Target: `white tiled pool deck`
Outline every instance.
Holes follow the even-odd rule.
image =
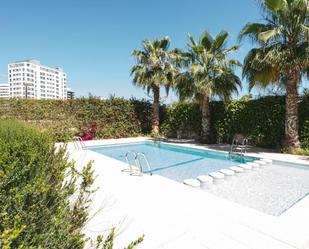
[[[294,248],[305,249],[309,248],[309,196],[305,197],[291,208],[279,216],[272,216],[215,196],[198,189],[194,189],[158,175],[131,176],[121,170],[127,168],[127,164],[91,151],[75,150],[73,144],[69,143],[68,148],[70,158],[74,159],[78,167],[85,165],[88,161],[93,160],[93,167],[97,176],[96,185],[100,189],[94,194],[91,210],[92,217],[85,229],[85,233],[93,238],[102,233],[106,233],[109,228],[116,226],[118,234],[115,244],[116,248],[122,248],[141,235],[145,234],[144,242],[137,248],[154,249],[175,249],[188,248],[197,249],[201,248],[216,249],[290,249]],[[309,165],[309,161],[300,159],[295,156],[272,153],[256,154],[248,153],[248,155],[305,164]],[[144,141],[145,137],[125,139],[92,141],[86,142],[86,146]],[[196,145],[182,144],[186,146],[200,147]]]

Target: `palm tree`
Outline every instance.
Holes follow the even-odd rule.
[[[167,94],[170,87],[172,86],[174,78],[177,73],[177,69],[173,65],[172,60],[173,56],[173,52],[168,50],[170,43],[169,37],[163,37],[165,38],[154,40],[156,41],[151,42],[147,40],[143,40],[143,50],[134,50],[132,54],[137,60],[136,64],[132,67],[131,71],[131,75],[134,74],[133,83],[136,85],[146,89],[148,93],[152,90],[153,96],[153,106],[152,129],[152,134],[159,134],[159,126],[160,122],[159,118],[160,100],[160,86],[164,86],[166,90]]]
[[[259,45],[249,51],[244,61],[243,76],[247,78],[251,90],[254,86],[265,87],[271,84],[284,84],[286,91],[285,141],[285,146],[290,147],[300,147],[298,132],[298,109],[297,105],[298,89],[303,76],[309,76],[309,0],[264,0],[261,2],[263,13],[264,23],[249,23],[244,27],[240,33],[240,39],[248,37],[255,43]]]
[[[204,32],[200,37],[198,42],[191,36],[189,36],[190,43],[188,45],[188,52],[177,52],[182,54],[184,71],[177,77],[177,86],[176,88],[181,100],[192,97],[200,101],[202,116],[202,133],[201,135],[203,142],[210,142],[210,108],[209,103],[211,97],[216,96],[222,97],[226,100],[230,99],[231,93],[238,93],[238,87],[241,87],[241,82],[238,76],[235,75],[233,68],[235,66],[242,66],[238,61],[232,59],[228,59],[228,54],[238,49],[238,47],[234,46],[227,48],[226,45],[228,38],[228,33],[222,30],[216,37],[212,37],[208,32]]]

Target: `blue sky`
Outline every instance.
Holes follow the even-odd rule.
[[[224,29],[231,33],[230,44],[235,43],[239,31],[247,21],[260,21],[260,10],[255,0],[227,0],[223,1],[199,0],[184,1],[170,0],[145,1],[139,0],[122,1],[116,0],[111,1],[99,0],[55,0],[51,1],[33,0],[19,0],[11,1],[1,1],[0,16],[0,30],[1,34],[0,45],[1,50],[0,65],[0,83],[6,82],[7,63],[19,60],[34,58],[49,66],[60,66],[64,68],[68,75],[69,86],[80,96],[87,96],[89,92],[97,96],[107,96],[111,94],[127,97],[135,96],[139,98],[147,97],[144,91],[132,85],[132,79],[128,73],[135,60],[131,56],[132,50],[141,48],[141,40],[146,39],[153,39],[168,35],[171,40],[171,47],[185,48],[188,33],[198,37],[201,32],[208,29],[213,35]],[[239,52],[234,55],[241,61],[252,44],[244,42]],[[247,87],[245,83],[242,93],[247,93]],[[167,102],[175,100],[173,93]]]

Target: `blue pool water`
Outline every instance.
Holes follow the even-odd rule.
[[[206,191],[212,194],[263,212],[271,215],[278,216],[309,195],[309,167],[288,163],[274,161],[272,165],[252,171],[241,176],[237,176],[230,180],[214,186]],[[137,152],[141,152],[145,153],[149,161],[151,168],[151,172],[180,182],[188,178],[195,178],[200,175],[237,165],[241,163],[249,162],[258,159],[253,157],[235,157],[231,161],[226,153],[205,150],[172,145],[165,143],[147,141],[147,142],[124,144],[118,144],[95,147],[88,147],[88,149],[121,161],[126,162],[125,155],[129,150]],[[143,171],[149,174],[149,172],[144,161]]]
[[[249,162],[257,159],[252,157],[236,157],[232,159],[229,159],[227,154],[223,153],[185,147],[172,145],[164,143],[147,141],[148,142],[124,144],[110,145],[90,148],[91,150],[124,162],[126,162],[125,155],[128,151],[143,152],[147,157],[151,168],[151,172],[157,174],[161,175],[180,182],[188,178],[194,178],[200,175],[237,165],[241,163]],[[143,168],[143,172],[149,173],[145,163],[142,162]]]

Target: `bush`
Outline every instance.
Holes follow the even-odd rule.
[[[1,109],[0,110],[0,119],[14,119],[23,120],[33,124],[42,130],[50,132],[57,142],[71,140],[71,137],[79,131],[80,127],[95,119],[97,123],[97,131],[96,138],[132,137],[142,133],[147,134],[151,128],[151,104],[146,101],[139,101],[134,99],[128,100],[112,97],[110,99],[102,100],[95,98],[84,98],[64,101],[60,100],[32,100],[18,99],[0,100]]]
[[[223,103],[221,102],[214,103],[211,113],[214,130],[212,130],[215,142],[231,142],[235,133],[241,133],[247,136],[251,144],[266,147],[280,147],[282,139],[284,135],[284,115],[285,111],[284,98],[280,97],[265,97],[254,100],[234,100],[224,108]]]
[[[285,153],[298,155],[309,156],[309,149],[307,148],[297,148],[287,147],[289,148],[284,148],[283,151]]]
[[[152,106],[149,101],[132,99],[128,100],[112,97],[110,99],[102,100],[95,98],[85,98],[64,101],[58,100],[24,100],[20,99],[0,100],[0,119],[17,119],[24,120],[37,126],[40,130],[49,132],[56,141],[68,141],[79,131],[80,127],[95,119],[97,124],[96,139],[137,136],[141,134],[147,135],[151,132]],[[264,147],[281,148],[284,133],[285,111],[285,96],[269,96],[258,99],[243,98],[239,100],[234,100],[225,105],[222,101],[214,101],[210,103],[210,112],[211,139],[213,143],[230,143],[235,133],[242,133],[248,136],[251,144]],[[198,103],[179,102],[167,107],[161,106],[160,115],[162,133],[169,137],[198,138],[201,131],[201,115]],[[305,94],[299,101],[299,128],[300,140],[304,148],[309,146],[309,94]]]
[[[57,248],[61,249],[72,248],[76,249],[83,248],[87,239],[82,230],[88,219],[88,208],[91,202],[90,198],[93,191],[91,187],[94,181],[93,172],[89,163],[80,174],[75,169],[73,163],[67,161],[64,147],[56,150],[50,137],[31,126],[18,121],[2,120],[0,124],[0,248]],[[114,235],[114,231],[104,240],[101,235],[97,238],[97,248],[112,248]],[[142,238],[132,243],[130,249],[143,239]]]
[[[303,147],[309,149],[309,93],[307,92],[302,98],[300,103],[299,104],[299,124],[300,136],[300,140],[302,144]]]
[[[0,121],[0,175],[1,179],[0,184],[0,208],[1,212],[0,219],[1,248],[7,246],[7,248],[17,248],[21,247],[28,248],[82,248],[84,245],[85,237],[80,231],[87,217],[87,197],[93,180],[89,164],[84,171],[83,180],[83,186],[79,191],[78,202],[73,203],[74,208],[70,208],[69,197],[77,191],[75,184],[78,177],[74,172],[72,163],[67,162],[63,148],[56,152],[54,146],[49,137],[33,128],[19,122],[13,121]],[[64,185],[65,174],[69,169],[70,173],[69,180]]]
[[[201,113],[198,104],[196,104],[185,102],[179,102],[169,106],[166,112],[165,116],[166,116],[162,126],[162,131],[166,136],[171,137],[191,138],[198,137],[200,133],[201,129]]]
[[[222,101],[214,101],[210,103],[210,112],[211,138],[213,143],[230,143],[235,133],[242,133],[248,137],[250,144],[265,147],[280,148],[282,144],[282,140],[284,136],[285,108],[285,98],[282,96],[269,96],[253,100],[246,98],[238,100],[234,100],[225,105]],[[183,131],[188,131],[192,134],[200,134],[201,128],[201,116],[198,103],[175,103],[167,109],[166,117],[163,126],[164,133],[168,136],[175,137],[179,134],[183,134]],[[308,148],[309,144],[309,96],[303,96],[299,102],[299,126],[300,140],[303,146]]]

